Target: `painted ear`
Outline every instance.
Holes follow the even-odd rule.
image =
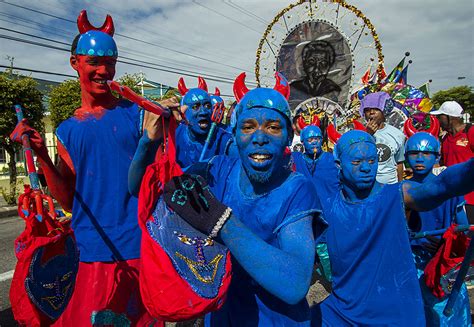
[[[88,19],[86,10],[82,10],[79,15],[77,21],[78,31],[79,29],[80,34],[83,34],[91,30],[98,30],[112,36],[114,35],[114,24],[111,16],[109,15],[106,16],[106,19],[102,26],[99,28],[94,27],[89,21]]]
[[[198,78],[198,88],[199,88],[205,91],[206,92],[208,92],[208,88],[207,84],[204,79],[200,75]]]
[[[183,77],[180,77],[178,84],[178,90],[183,97],[188,91],[189,91],[185,84]]]
[[[239,102],[249,90],[245,84],[245,80],[246,74],[243,72],[235,79],[233,89],[234,95],[238,103]]]
[[[277,72],[275,73],[276,83],[274,89],[278,91],[280,93],[288,100],[290,96],[290,87],[288,82],[284,76],[279,72]]]
[[[215,91],[214,95],[216,96],[220,96],[220,90],[216,87],[215,86]]]

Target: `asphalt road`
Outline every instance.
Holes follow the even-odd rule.
[[[14,252],[14,239],[24,230],[24,222],[17,216],[11,216],[13,217],[0,218],[0,327],[4,327],[17,326],[13,318],[11,311],[9,299],[9,290],[11,282],[11,277],[16,264],[16,258]],[[310,291],[308,295],[308,300],[318,302],[319,302],[324,298],[318,298],[324,294],[324,290],[319,284],[315,284]],[[473,313],[474,305],[474,287],[469,290],[471,305],[471,313]],[[472,315],[473,320],[474,322],[474,315]]]

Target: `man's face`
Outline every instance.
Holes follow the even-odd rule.
[[[413,174],[422,176],[430,173],[434,165],[436,164],[438,157],[437,155],[431,152],[417,151],[411,151],[407,153],[407,159],[410,166],[413,170]]]
[[[441,114],[437,116],[437,117],[440,123],[440,127],[445,131],[446,131],[449,129],[449,125],[450,119],[449,121],[449,116],[448,116],[444,114]]]
[[[342,176],[342,182],[354,190],[364,190],[373,187],[376,177],[378,165],[377,156],[377,150],[375,144],[366,142],[360,142],[351,145],[342,154],[340,158],[340,164]]]
[[[203,90],[199,89],[191,89],[183,98],[183,104],[187,105],[188,109],[186,110],[185,115],[189,125],[188,125],[190,130],[194,135],[199,136],[205,135],[209,132],[211,124],[211,118],[212,110],[211,99],[208,93]]]
[[[306,55],[303,61],[304,70],[306,74],[312,82],[319,82],[325,79],[328,73],[330,68],[330,64],[329,59],[327,54],[323,52],[311,52]]]
[[[305,149],[305,153],[309,155],[315,155],[319,156],[322,152],[322,137],[321,132],[319,128],[315,126],[308,126],[303,129],[301,134],[301,138]]]
[[[379,125],[385,121],[385,117],[383,113],[380,109],[376,108],[366,108],[364,111],[364,113],[366,121],[370,121],[370,120],[374,122],[378,125]]]
[[[107,80],[113,80],[115,74],[115,70],[117,58],[116,57],[102,56],[104,57],[96,56],[73,55],[75,56],[71,56],[71,65],[78,73],[81,86],[81,91],[92,96],[98,97],[111,92],[107,84]]]
[[[238,118],[235,138],[241,160],[246,173],[251,181],[255,181],[260,183],[268,181],[275,172],[281,169],[284,164],[284,152],[289,140],[288,127],[287,122],[283,115],[274,110],[263,108],[261,109],[255,109],[245,110],[240,114]]]

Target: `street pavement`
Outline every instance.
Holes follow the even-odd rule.
[[[17,326],[13,318],[11,311],[9,299],[9,290],[13,273],[16,263],[16,258],[14,252],[14,239],[24,230],[24,223],[22,219],[18,217],[14,211],[10,209],[9,211],[9,215],[0,219],[0,327],[4,327]],[[326,296],[324,289],[320,284],[315,283],[308,294],[308,299],[310,303],[319,302]],[[471,304],[471,313],[473,313],[474,303],[474,287],[471,287],[469,291]],[[474,322],[474,316],[472,315],[473,320]]]

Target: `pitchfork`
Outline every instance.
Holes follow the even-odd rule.
[[[222,120],[224,116],[225,111],[225,107],[223,103],[216,103],[213,109],[213,112],[211,116],[212,124],[200,156],[199,161],[202,162],[206,153],[214,133],[217,126]]]

